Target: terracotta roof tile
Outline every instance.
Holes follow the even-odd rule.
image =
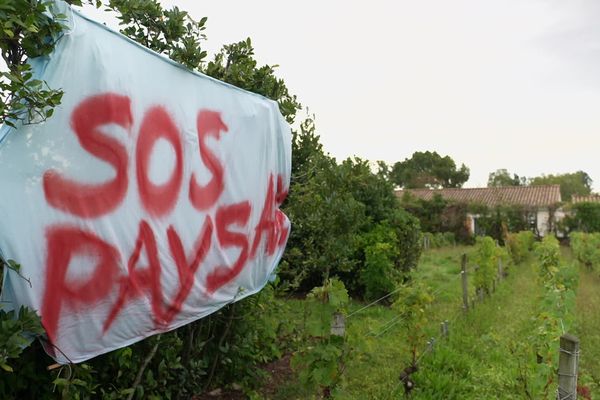
[[[430,189],[409,189],[396,191],[396,196],[400,198],[407,192],[418,198],[426,200],[431,200],[436,193],[440,194],[444,199],[464,203],[475,203],[484,204],[490,207],[501,205],[515,205],[539,207],[547,207],[561,202],[560,185],[546,185],[544,186],[518,186],[502,187],[480,188],[460,188]]]
[[[579,203],[586,202],[600,203],[600,195],[596,194],[592,194],[592,195],[583,196],[577,195],[573,195],[571,200],[573,204]]]

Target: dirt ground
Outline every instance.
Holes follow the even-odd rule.
[[[290,364],[291,355],[286,355],[278,360],[276,360],[261,367],[268,375],[263,385],[258,391],[265,399],[273,398],[281,387],[292,378],[293,374]],[[193,397],[193,400],[246,400],[247,396],[241,390],[217,388],[211,391]]]

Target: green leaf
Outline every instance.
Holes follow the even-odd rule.
[[[64,378],[56,378],[53,382],[54,385],[61,386],[68,386],[70,381]]]
[[[1,364],[0,365],[0,369],[1,367],[4,371],[9,372],[14,372],[12,367],[7,364],[3,363]]]
[[[19,272],[21,268],[21,265],[15,261],[11,259],[9,259],[8,261],[7,259],[8,267],[11,269],[17,272]]]

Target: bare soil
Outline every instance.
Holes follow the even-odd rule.
[[[289,354],[279,359],[264,365],[260,368],[267,372],[268,376],[259,391],[264,398],[269,399],[275,397],[280,387],[286,384],[294,377],[294,373],[291,368],[290,363],[291,355]],[[247,396],[240,390],[219,388],[193,397],[192,400],[246,400]]]

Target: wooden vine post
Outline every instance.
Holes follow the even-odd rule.
[[[335,312],[332,318],[331,329],[330,333],[334,336],[338,336],[343,337],[345,334],[345,315],[339,312]]]
[[[440,330],[441,338],[445,339],[448,338],[449,334],[449,332],[448,321],[446,320],[440,323]]]
[[[572,400],[577,399],[577,379],[578,371],[579,349],[579,339],[572,335],[566,334],[560,337],[558,380],[558,400]]]
[[[463,307],[464,313],[468,312],[469,306],[468,292],[467,269],[466,270],[467,264],[467,255],[463,253],[461,261],[461,275],[462,285]]]

